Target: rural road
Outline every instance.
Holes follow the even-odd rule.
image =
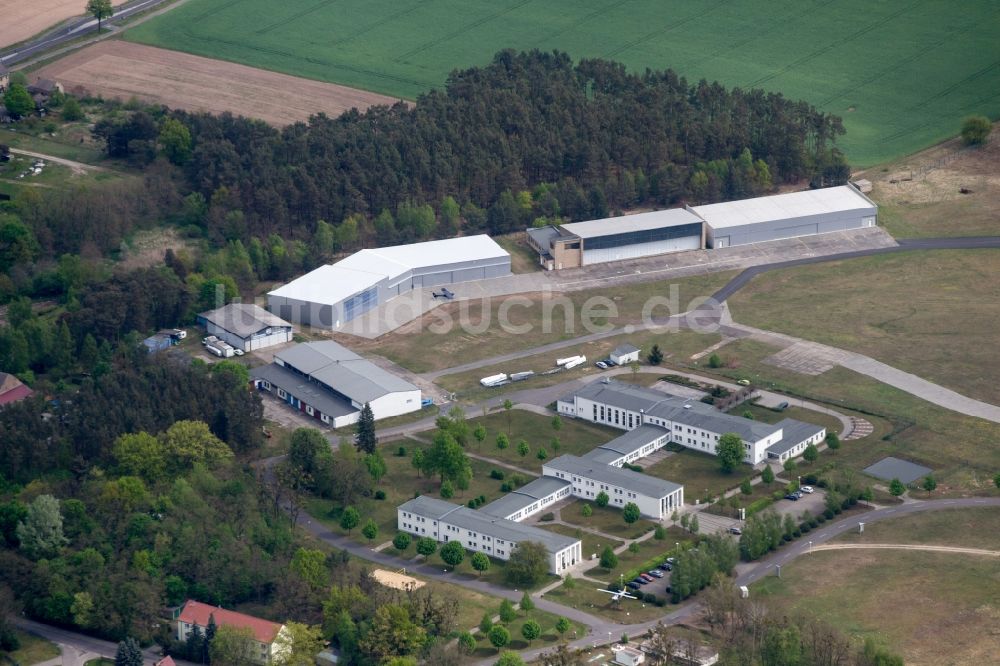
[[[62,23],[55,28],[30,41],[21,44],[5,52],[0,53],[0,63],[9,66],[45,52],[53,48],[80,37],[88,30],[96,29],[98,22],[88,15],[74,18]],[[146,11],[169,0],[135,0],[115,8],[114,16],[103,20],[103,25],[121,22],[140,12]],[[80,7],[84,7],[85,3],[81,0]]]
[[[954,553],[959,554],[981,555],[993,557],[1000,557],[1000,551],[974,548],[913,544],[826,544],[822,545],[814,545],[810,551],[814,552],[832,550],[875,549],[913,550],[922,551]]]
[[[69,167],[76,173],[82,173],[88,171],[106,171],[105,168],[97,166],[74,161],[45,154],[14,148],[10,148],[10,152],[14,154],[18,154],[45,160],[51,162]]]
[[[14,622],[22,630],[35,635],[40,636],[60,646],[63,654],[61,660],[53,662],[65,666],[82,666],[86,660],[101,657],[114,659],[118,644],[23,618],[15,618]],[[144,665],[155,664],[161,657],[158,652],[148,649],[143,652]],[[175,658],[175,663],[179,666],[196,666],[194,663]]]

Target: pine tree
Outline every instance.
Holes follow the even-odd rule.
[[[209,618],[209,622],[206,627],[205,636],[202,649],[202,663],[211,664],[210,651],[211,643],[215,636],[218,628],[214,617],[214,613],[212,613]]]
[[[651,365],[659,365],[663,359],[663,355],[661,350],[657,344],[654,344],[648,356],[648,360]]]
[[[369,403],[365,403],[361,411],[359,420],[357,424],[356,437],[356,446],[359,451],[367,454],[371,454],[375,452],[377,443],[374,415]]]
[[[115,660],[115,666],[143,666],[143,658],[141,649],[135,639],[128,637],[118,644]]]

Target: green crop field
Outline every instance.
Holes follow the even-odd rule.
[[[956,133],[961,118],[974,112],[1000,117],[1000,43],[996,38],[1000,7],[996,0],[968,0],[959,6],[947,2],[844,0],[818,3],[796,0],[454,0],[310,0],[276,5],[266,0],[193,0],[127,32],[127,39],[408,98],[443,84],[450,70],[484,64],[500,49],[560,49],[576,58],[598,57],[622,62],[634,70],[671,68],[691,80],[718,80],[730,86],[763,87],[843,116],[848,133],[841,143],[855,166],[872,164],[906,154]]]

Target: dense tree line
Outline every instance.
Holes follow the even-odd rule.
[[[189,186],[209,201],[222,191],[243,214],[242,222],[251,235],[297,235],[320,219],[339,221],[361,213],[379,242],[402,241],[455,232],[447,218],[441,230],[420,207],[429,204],[438,209],[447,196],[463,203],[466,227],[504,233],[543,215],[581,219],[644,203],[666,206],[684,199],[706,201],[754,195],[776,184],[811,177],[818,181],[843,179],[843,160],[832,147],[843,130],[840,119],[820,112],[808,104],[759,90],[727,89],[716,83],[691,83],[670,70],[631,74],[619,63],[588,59],[575,64],[566,54],[503,51],[487,66],[452,72],[443,90],[423,94],[414,106],[375,107],[364,113],[351,111],[336,119],[320,115],[278,131],[250,119],[177,112],[171,114],[189,130],[192,148],[183,165]],[[109,135],[109,151],[130,146],[136,123],[121,123],[122,139]],[[156,129],[150,125],[141,136],[152,137]]]
[[[113,444],[120,435],[142,431],[155,433],[164,431],[178,420],[204,421],[214,434],[237,453],[247,453],[260,446],[262,409],[259,396],[249,391],[239,374],[179,359],[150,357],[136,347],[122,348],[109,361],[108,371],[103,374],[82,378],[79,389],[55,389],[52,401],[41,395],[0,409],[0,467],[8,479],[26,482],[35,476],[65,469],[82,479],[93,466],[101,466],[111,459]]]

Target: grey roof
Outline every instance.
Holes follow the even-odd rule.
[[[852,186],[845,185],[805,191],[787,193],[692,207],[691,210],[703,219],[714,229],[718,229],[848,211],[866,211],[874,215],[877,209],[874,203]]]
[[[643,424],[608,442],[594,449],[581,457],[590,460],[599,460],[609,464],[607,461],[614,460],[634,452],[669,433],[662,427],[649,424]]]
[[[702,218],[683,208],[675,208],[663,210],[566,224],[561,225],[562,229],[583,238],[587,238],[658,229],[669,227],[702,222]]]
[[[570,455],[564,455],[544,464],[544,467],[553,469],[603,483],[627,489],[649,497],[662,498],[682,488],[679,484],[640,473],[603,464],[598,464],[591,460]]]
[[[420,496],[399,506],[399,509],[435,520],[442,521],[460,528],[473,531],[513,543],[528,541],[540,542],[552,553],[558,552],[578,543],[579,539],[569,537],[528,525],[524,525],[507,519],[488,515],[482,512],[432,498]]]
[[[273,364],[269,364],[249,369],[251,378],[264,380],[294,396],[322,413],[332,417],[344,416],[359,411],[348,401],[343,399],[304,377],[285,368]]]
[[[613,355],[619,356],[636,352],[641,351],[639,348],[629,343],[625,343],[616,347],[611,353]]]
[[[933,469],[904,460],[889,456],[863,470],[868,475],[887,481],[898,478],[903,484],[908,484],[932,473]]]
[[[806,440],[821,432],[825,431],[824,427],[804,422],[789,418],[785,418],[774,426],[783,430],[782,439],[767,449],[767,453],[777,455],[782,455]]]
[[[551,247],[551,240],[560,236],[559,230],[551,225],[539,228],[528,228],[526,232],[529,237],[538,247],[546,249],[546,255]]]
[[[199,318],[218,326],[233,334],[243,338],[247,338],[267,328],[279,328],[284,327],[291,328],[292,324],[276,316],[264,309],[254,304],[234,303],[200,314]]]
[[[572,404],[577,396],[629,411],[640,412],[672,421],[676,423],[721,434],[732,432],[738,434],[744,441],[757,441],[775,432],[776,427],[718,411],[714,408],[700,401],[669,394],[660,391],[612,381],[606,383],[602,380],[590,384],[558,400]]]
[[[300,344],[276,354],[275,358],[343,395],[358,403],[366,403],[393,392],[417,391],[417,387],[364,359],[353,352],[333,341],[320,341]]]
[[[539,500],[549,496],[570,485],[568,481],[551,477],[541,477],[482,507],[480,511],[491,516],[504,517],[511,515]]]

